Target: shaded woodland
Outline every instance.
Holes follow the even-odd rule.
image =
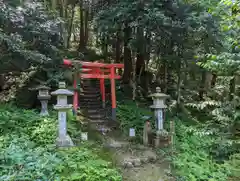
[[[28,0],[0,0],[0,101],[4,103],[14,102],[17,106],[24,108],[36,108],[39,104],[35,93],[28,89],[39,84],[46,84],[55,89],[60,79],[68,80],[71,85],[71,72],[62,67],[63,57],[74,60],[101,61],[108,63],[124,63],[124,70],[119,72],[122,78],[118,83],[119,89],[119,109],[118,116],[128,130],[133,121],[137,126],[143,123],[139,119],[136,102],[149,102],[149,95],[158,85],[163,92],[171,96],[168,106],[169,119],[176,119],[176,155],[176,159],[172,157],[177,178],[188,181],[214,180],[223,181],[232,179],[239,180],[240,166],[240,73],[240,5],[238,1],[226,0],[202,0],[198,1],[188,0],[66,0],[44,0],[40,1]],[[6,128],[7,122],[3,123],[1,118],[0,123],[1,132]],[[121,103],[121,96],[132,103]],[[197,135],[203,134],[202,138]]]

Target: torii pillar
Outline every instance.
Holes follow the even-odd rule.
[[[115,82],[115,78],[114,80],[115,74],[115,69],[116,68],[112,67],[110,69],[111,88],[111,92],[112,106],[112,119],[116,121],[117,117],[116,119],[116,92],[115,85],[116,87]]]

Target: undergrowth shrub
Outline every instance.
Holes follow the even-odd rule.
[[[122,102],[119,102],[117,112],[117,117],[120,124],[120,127],[126,135],[129,134],[129,130],[130,128],[134,128],[135,129],[136,137],[140,139],[142,137],[144,125],[144,121],[143,116],[147,116],[152,117],[153,115],[153,113],[149,110],[136,105],[136,103],[132,101],[126,101]],[[154,126],[154,122],[153,119],[151,122],[152,122]]]
[[[235,164],[239,163],[239,159],[233,157],[229,160],[223,161],[222,164],[217,162],[213,157],[211,153],[214,151],[213,145],[215,145],[218,137],[214,132],[203,127],[199,126],[200,127],[194,126],[186,126],[180,121],[182,120],[177,120],[176,123],[176,145],[175,143],[176,154],[173,158],[173,162],[175,167],[175,171],[178,176],[179,180],[203,181],[207,180],[212,181],[224,181],[228,180],[231,176],[236,176],[236,171],[240,167]],[[230,163],[234,162],[235,166]]]
[[[226,164],[231,170],[232,171],[231,178],[233,178],[237,180],[239,180],[240,178],[240,155],[238,152],[237,154],[233,154],[230,158],[229,161],[226,162]]]
[[[53,181],[79,181],[83,180],[96,181],[120,181],[121,177],[115,168],[114,170],[108,161],[104,160],[92,151],[92,147],[81,145],[81,147],[77,147],[62,149],[56,149],[55,144],[57,128],[56,113],[51,112],[52,117],[42,118],[35,111],[29,110],[22,110],[10,105],[0,105],[0,129],[1,133],[0,140],[0,180],[7,181],[38,181],[42,180]],[[73,119],[67,123],[71,126],[70,133],[73,136],[78,134],[78,130],[75,126],[77,125],[76,121]]]

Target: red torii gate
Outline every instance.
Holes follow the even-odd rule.
[[[116,69],[123,68],[124,68],[124,64],[109,64],[93,62],[75,61],[73,62],[69,60],[65,59],[63,61],[64,65],[71,67],[73,67],[76,63],[80,65],[81,65],[81,71],[77,77],[74,77],[74,89],[78,88],[77,87],[77,78],[90,79],[99,79],[100,81],[100,90],[102,99],[103,107],[105,107],[105,83],[104,79],[110,79],[111,83],[111,91],[112,111],[112,119],[116,121],[116,98],[115,83],[115,79],[120,79],[121,77],[122,76],[116,74]],[[78,91],[76,90],[74,91],[73,106],[76,112],[79,104],[78,101]]]

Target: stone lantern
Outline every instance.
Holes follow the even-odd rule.
[[[47,116],[49,115],[48,110],[48,100],[49,100],[51,96],[50,97],[49,92],[50,88],[46,86],[42,85],[37,87],[36,86],[35,90],[38,90],[38,94],[37,98],[40,100],[41,104],[41,110],[40,115],[43,116]]]
[[[59,82],[59,89],[51,93],[53,95],[57,96],[57,103],[54,107],[58,112],[58,124],[59,122],[58,132],[57,145],[60,147],[66,147],[73,146],[73,143],[69,135],[67,135],[67,113],[69,109],[72,109],[72,105],[67,103],[67,97],[69,96],[73,96],[73,92],[70,91],[66,89],[66,85],[65,82]]]
[[[157,126],[156,126],[158,131],[163,130],[164,115],[163,114],[165,108],[166,110],[167,106],[165,104],[166,97],[167,99],[169,96],[163,93],[161,93],[161,91],[160,87],[157,87],[156,89],[156,93],[155,93],[149,96],[151,96],[153,100],[153,105],[150,106],[150,108],[154,109],[155,114],[157,121]]]
[[[165,140],[168,136],[168,132],[164,130],[163,126],[164,120],[164,114],[163,116],[164,110],[168,107],[165,105],[165,101],[169,96],[163,93],[161,93],[161,91],[160,87],[157,87],[156,89],[156,93],[149,95],[152,97],[153,101],[153,105],[150,106],[150,108],[154,109],[156,120],[157,120],[156,123],[157,132],[156,133],[155,146],[158,147],[160,146],[160,141],[163,137],[164,138],[163,140]]]

